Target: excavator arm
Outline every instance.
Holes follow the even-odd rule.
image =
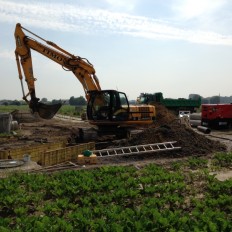
[[[34,76],[33,71],[31,51],[33,50],[39,53],[62,66],[66,71],[72,71],[83,87],[88,104],[87,105],[87,116],[89,123],[98,127],[99,134],[107,134],[111,133],[120,136],[125,136],[132,127],[143,126],[152,124],[156,114],[154,106],[134,106],[130,105],[125,93],[114,90],[101,90],[101,89],[98,79],[95,74],[95,70],[92,64],[86,59],[71,54],[53,43],[42,38],[23,27],[19,23],[16,24],[15,33],[16,48],[15,53],[19,76],[21,83],[23,95],[23,98],[28,104],[33,113],[37,111],[41,118],[49,119],[54,116],[61,106],[61,104],[49,105],[39,102],[40,99],[36,97],[35,84],[36,79]],[[23,74],[24,74],[29,92],[25,94],[23,86]],[[24,31],[26,31],[44,42],[45,44],[25,35]],[[26,99],[30,96],[30,100]]]
[[[38,112],[41,117],[47,119],[52,118],[62,105],[60,104],[50,105],[46,105],[38,101],[41,100],[36,97],[35,84],[36,78],[34,77],[33,70],[31,51],[31,49],[43,55],[57,63],[61,65],[65,70],[70,71],[75,75],[82,85],[85,92],[86,99],[89,100],[89,91],[100,91],[101,89],[97,76],[95,74],[95,70],[92,64],[86,59],[71,54],[58,46],[54,43],[46,40],[40,37],[23,27],[19,24],[20,23],[16,24],[15,33],[16,48],[15,52],[16,60],[19,76],[21,83],[23,95],[23,99],[27,102],[30,108],[34,112]],[[45,45],[25,35],[24,31],[28,32],[46,43]],[[25,78],[29,92],[26,95],[23,86],[23,77],[21,67],[22,67]],[[30,95],[31,100],[26,99]]]

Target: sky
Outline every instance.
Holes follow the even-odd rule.
[[[126,93],[129,100],[135,99],[143,92],[149,93],[162,92],[165,98],[188,98],[189,94],[199,94],[204,97],[219,95],[232,96],[232,26],[232,0],[226,0],[93,0],[19,0],[0,0],[0,82],[0,99],[18,100],[22,99],[22,92],[17,70],[14,51],[15,45],[14,30],[17,23],[43,38],[55,43],[70,53],[87,59],[93,64],[102,89],[115,89]],[[64,71],[61,66],[36,52],[32,51],[32,55],[37,97],[51,99],[68,99],[72,96],[76,97],[84,96],[84,91],[81,85],[72,72]],[[38,39],[25,32],[26,35],[30,36],[40,42]],[[25,92],[28,87],[24,81]]]

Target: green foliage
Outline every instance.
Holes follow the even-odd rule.
[[[58,114],[60,114],[68,116],[79,116],[85,111],[86,107],[85,105],[77,107],[73,105],[61,105],[63,106],[59,109]],[[0,112],[13,112],[14,110],[27,111],[29,112],[29,109],[28,105],[0,105]],[[52,103],[56,103],[61,101],[55,101]],[[46,100],[44,99],[43,99],[44,101]],[[46,105],[46,102],[45,103]]]
[[[3,137],[8,137],[12,135],[9,133],[0,133],[0,138]]]
[[[84,112],[86,107],[85,106],[81,107],[82,106],[77,107],[72,105],[64,105],[59,109],[58,113],[62,115],[72,116],[76,117],[74,116],[80,116],[82,112]]]
[[[0,105],[0,112],[13,112],[15,110],[20,110],[29,111],[29,109],[28,105]]]
[[[213,158],[212,163],[214,166],[221,167],[231,167],[232,165],[232,152],[227,152],[229,153],[216,153]]]
[[[0,231],[232,231],[232,226],[230,222],[232,217],[232,180],[220,182],[206,172],[190,177],[188,173],[183,173],[180,169],[171,171],[157,165],[151,164],[138,170],[132,166],[125,167],[119,166],[112,167],[106,166],[91,170],[65,171],[50,175],[42,174],[23,174],[13,175],[0,180]],[[199,183],[199,179],[204,183],[202,191],[204,197],[200,198],[191,191]],[[202,167],[200,160],[185,163],[186,167],[193,162],[195,167]]]
[[[208,160],[206,159],[205,159],[198,157],[190,157],[188,160],[188,164],[191,169],[195,169],[207,167]]]
[[[75,106],[85,106],[87,103],[86,99],[82,96],[75,98],[73,95],[71,98],[70,96],[69,103],[70,105]]]
[[[180,170],[184,167],[185,163],[182,161],[177,161],[172,163],[171,164],[171,169],[175,171],[179,171]]]

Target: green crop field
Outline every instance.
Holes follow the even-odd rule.
[[[106,166],[89,170],[64,171],[53,174],[14,174],[4,179],[0,179],[0,231],[92,231],[202,231],[232,231],[232,179],[221,181],[217,180],[210,172],[214,170],[222,170],[232,166],[232,153],[218,153],[213,157],[210,168],[206,159],[200,158],[189,158],[188,160],[172,163],[163,167],[153,164],[141,167],[129,166]]]
[[[58,112],[60,114],[70,116],[80,116],[81,114],[81,113],[85,112],[85,108],[87,107],[83,106],[75,106],[67,105],[63,105]]]
[[[28,105],[18,105],[20,106],[14,105],[10,105],[4,106],[6,105],[0,105],[0,112],[7,112],[9,113],[14,111],[15,110],[29,111],[29,109]]]
[[[76,106],[66,105],[62,105],[62,106],[58,112],[58,114],[60,114],[70,116],[80,116],[80,114],[84,112],[86,107],[84,106]],[[29,105],[19,105],[21,106],[11,105],[6,106],[4,105],[0,105],[0,112],[4,112],[4,113],[8,112],[9,113],[15,111],[13,110],[28,111],[30,110],[28,106]]]

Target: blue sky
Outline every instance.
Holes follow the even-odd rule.
[[[135,99],[142,92],[152,93],[157,92],[163,92],[164,96],[175,98],[182,97],[187,98],[189,94],[196,93],[206,97],[215,95],[232,96],[232,26],[232,1],[228,0],[99,0],[92,1],[88,0],[36,0],[0,0],[0,64],[1,72],[0,99],[21,99],[22,93],[18,76],[14,53],[15,48],[14,33],[15,25],[19,22],[26,28],[38,35],[57,44],[64,49],[71,53],[88,59],[95,67],[102,89],[115,89],[125,92],[130,100]],[[41,98],[45,97],[49,99],[68,99],[72,96],[84,96],[84,92],[80,83],[72,73],[64,71],[62,67],[36,52],[32,51],[34,74],[37,79],[36,85],[37,97]]]

